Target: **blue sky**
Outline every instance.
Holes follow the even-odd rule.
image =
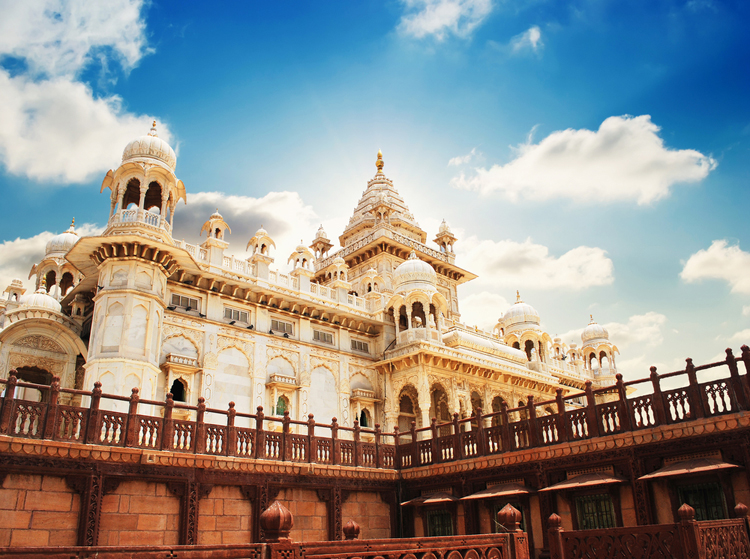
[[[277,240],[279,269],[301,237],[308,244],[321,222],[332,239],[337,239],[374,169],[375,153],[383,149],[386,171],[431,239],[444,217],[458,235],[458,263],[481,276],[461,289],[463,319],[490,328],[520,290],[524,300],[537,308],[548,331],[572,342],[591,314],[609,329],[621,352],[620,367],[629,377],[646,376],[650,364],[673,371],[689,356],[701,363],[750,341],[750,244],[747,226],[750,134],[750,7],[747,2],[691,1],[411,0],[380,2],[224,2],[209,9],[204,3],[119,0],[105,3],[47,0],[24,4],[0,0],[0,184],[7,216],[0,225],[0,284],[27,274],[51,234],[64,230],[73,216],[84,232],[96,232],[106,221],[110,202],[98,189],[107,170],[116,167],[126,142],[147,132],[152,118],[178,152],[177,174],[188,190],[188,206],[178,206],[176,236],[197,243],[201,222],[218,206],[232,228],[230,251],[242,255],[248,239],[262,223]]]

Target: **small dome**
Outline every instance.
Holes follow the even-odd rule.
[[[327,239],[328,237],[322,225],[322,223],[316,233],[315,239]]]
[[[79,239],[79,235],[75,232],[74,223],[74,219],[69,229],[62,233],[55,236],[47,242],[45,251],[46,255],[50,255],[52,253],[67,253],[76,243]]]
[[[397,291],[409,291],[415,289],[421,289],[431,291],[436,291],[437,275],[434,269],[427,263],[417,257],[416,253],[412,251],[408,259],[403,262],[394,270],[393,277],[394,286]]]
[[[538,312],[532,306],[525,303],[520,299],[520,295],[517,291],[517,302],[507,310],[503,316],[502,320],[506,329],[517,324],[527,323],[540,324],[540,317]]]
[[[342,257],[338,256],[333,260],[332,264],[336,266],[342,266],[346,265],[346,263],[344,259]]]
[[[125,148],[123,152],[122,162],[146,158],[147,159],[155,159],[167,165],[170,170],[174,171],[176,164],[176,157],[175,153],[168,143],[158,137],[156,130],[156,122],[154,121],[153,125],[148,135],[142,136],[130,142]]]
[[[211,215],[209,219],[218,219],[223,220],[223,216],[219,213],[218,208],[217,208],[215,212]]]
[[[587,327],[583,331],[581,335],[582,342],[585,344],[590,341],[595,340],[608,340],[609,335],[607,330],[602,326],[598,324],[594,321],[592,316],[590,316],[591,320]]]
[[[447,224],[445,220],[444,218],[439,228],[439,232],[440,234],[447,233],[452,233],[450,228]]]
[[[61,304],[53,297],[47,293],[43,285],[41,285],[38,290],[34,293],[25,297],[23,297],[19,308],[43,308],[57,312],[61,312]]]
[[[257,231],[255,234],[255,237],[268,236],[268,232],[264,229],[262,225],[261,226]]]

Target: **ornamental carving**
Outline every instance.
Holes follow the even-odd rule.
[[[207,353],[203,361],[204,365],[204,368],[209,369],[218,369],[218,358],[216,354],[212,352],[209,353]]]
[[[268,346],[266,350],[267,356],[267,363],[277,357],[281,357],[290,363],[296,376],[298,374],[299,368],[300,356],[298,352],[271,346]]]
[[[46,371],[54,375],[61,376],[65,365],[65,362],[38,356],[14,353],[10,355],[9,363],[10,369],[17,369],[23,367],[35,367]],[[64,383],[63,385],[67,387],[68,385]]]
[[[55,353],[66,354],[65,350],[53,340],[47,337],[39,335],[35,335],[31,336],[27,336],[15,342],[13,345],[21,347],[26,347]]]
[[[219,334],[217,342],[218,352],[228,348],[236,348],[244,354],[248,361],[250,370],[253,370],[254,356],[254,343],[247,341],[243,341],[240,339],[226,337]]]
[[[176,326],[168,324],[164,324],[162,331],[162,345],[168,338],[181,336],[191,341],[196,348],[198,355],[198,359],[200,360],[204,343],[204,336],[202,331]]]

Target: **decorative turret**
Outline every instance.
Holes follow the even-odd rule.
[[[224,251],[228,248],[229,244],[224,238],[226,233],[231,233],[231,230],[217,209],[203,225],[200,234],[206,233],[207,239],[200,245],[207,250],[208,258],[210,265],[219,267],[223,266]]]
[[[269,265],[275,261],[270,255],[270,247],[276,248],[275,243],[261,224],[261,227],[255,234],[248,243],[246,250],[252,253],[248,260],[256,266],[256,275],[267,280],[269,276]]]
[[[60,300],[64,297],[71,287],[80,281],[81,275],[77,269],[66,260],[65,256],[80,239],[75,229],[75,222],[73,218],[69,229],[51,238],[46,244],[44,257],[39,263],[32,266],[29,275],[29,280],[36,275],[36,287],[40,287],[42,279],[44,279],[46,292],[51,294],[55,299]]]
[[[301,240],[294,252],[289,256],[288,263],[293,263],[293,268],[291,275],[299,278],[300,289],[308,292],[310,280],[314,275],[312,268],[312,264],[314,257],[310,250],[305,246]]]
[[[187,202],[184,184],[175,175],[176,157],[174,152],[167,142],[158,138],[155,120],[149,133],[134,140],[127,145],[123,153],[122,164],[115,171],[109,170],[102,183],[101,191],[108,187],[111,191],[110,216],[104,235],[118,233],[139,234],[171,243],[171,234],[176,203],[181,199]]]
[[[314,242],[308,247],[313,250],[315,254],[315,258],[318,259],[327,257],[330,250],[333,246],[321,224],[316,234]]]
[[[457,241],[457,239],[443,218],[439,231],[434,241],[440,248],[443,253],[450,255],[454,255],[453,247]]]
[[[615,353],[619,353],[619,349],[609,341],[609,334],[606,328],[595,322],[592,315],[590,315],[590,322],[582,332],[581,335],[582,344],[580,353],[584,361],[584,368],[595,376],[602,377],[612,377],[616,374],[615,359],[614,357]]]

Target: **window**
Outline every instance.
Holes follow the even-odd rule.
[[[191,310],[200,311],[199,304],[197,299],[184,296],[176,294],[172,294],[171,301],[172,306],[184,308],[186,310]]]
[[[695,509],[696,520],[700,521],[709,520],[718,520],[727,518],[723,491],[719,483],[705,483],[701,484],[687,485],[678,487],[678,500],[680,504],[686,503]]]
[[[351,350],[367,353],[369,353],[369,344],[358,340],[352,339],[351,342]]]
[[[224,319],[231,320],[239,322],[248,323],[249,319],[248,312],[228,307],[224,307]]]
[[[277,400],[275,412],[275,416],[283,416],[285,412],[289,410],[289,403],[286,397],[280,395]]]
[[[427,535],[430,537],[443,536],[452,536],[453,532],[452,515],[447,511],[429,511],[426,513],[427,527]]]
[[[333,344],[333,334],[326,332],[317,330],[313,330],[313,340],[319,342],[329,344]]]
[[[272,319],[271,322],[271,328],[273,331],[286,333],[292,336],[293,332],[293,325],[294,324],[278,320]]]
[[[577,530],[600,529],[615,527],[616,525],[614,508],[611,497],[608,493],[600,494],[588,495],[575,498],[575,503],[578,525]]]

